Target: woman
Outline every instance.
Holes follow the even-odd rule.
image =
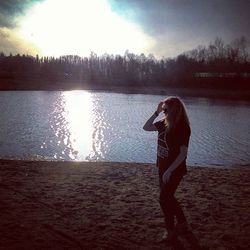
[[[167,233],[167,239],[165,234],[163,237],[170,243],[175,241],[177,238],[176,232],[182,230],[188,230],[187,222],[182,209],[179,203],[174,196],[174,194],[179,184],[183,177],[187,172],[186,165],[186,160],[188,149],[189,139],[191,132],[189,122],[184,103],[177,97],[169,97],[163,101],[160,102],[155,112],[144,125],[143,129],[147,131],[158,131],[157,160],[157,166],[159,170],[160,192],[160,202],[161,208],[164,214]],[[155,123],[154,121],[162,111],[166,115],[163,119]],[[175,226],[175,217],[178,223]]]

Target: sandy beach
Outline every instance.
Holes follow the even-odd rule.
[[[157,169],[153,164],[85,162],[15,161],[9,160],[0,160],[0,250],[61,249],[170,249],[160,241],[164,230],[164,219],[158,201],[159,194]],[[210,250],[243,249],[250,249],[250,167],[237,167],[231,168],[188,167],[188,174],[183,180],[177,191],[176,195],[183,206],[186,215],[193,232],[199,240],[200,244]],[[184,243],[185,249],[190,249],[189,245]]]

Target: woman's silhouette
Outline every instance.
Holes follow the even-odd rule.
[[[164,214],[167,233],[163,237],[167,242],[172,243],[177,239],[176,231],[186,230],[189,228],[181,206],[174,196],[176,190],[184,175],[187,174],[186,163],[190,134],[191,134],[190,126],[184,103],[177,97],[167,97],[164,101],[160,102],[155,112],[144,125],[143,129],[147,131],[158,131],[157,160],[157,166],[159,170],[160,194],[160,204]],[[154,121],[162,111],[166,115],[163,119],[154,123]],[[176,217],[177,223],[174,222]]]

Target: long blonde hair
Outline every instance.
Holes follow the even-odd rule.
[[[185,125],[190,126],[190,125],[186,110],[185,105],[181,99],[179,97],[175,96],[168,96],[163,102],[163,108],[167,108],[167,115],[165,119],[165,125],[168,131],[173,129],[180,125]]]

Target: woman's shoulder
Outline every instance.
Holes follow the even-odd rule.
[[[163,130],[165,130],[165,119],[162,119],[160,120],[155,123],[154,124],[159,132]]]

